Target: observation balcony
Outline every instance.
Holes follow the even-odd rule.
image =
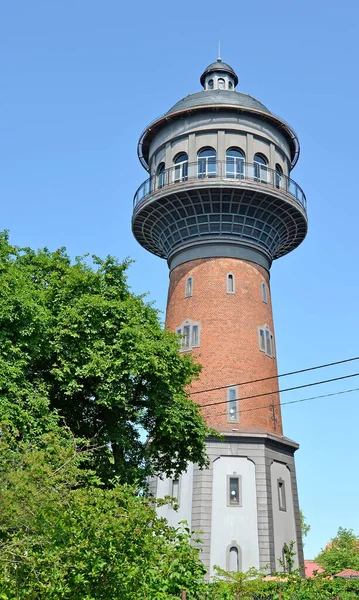
[[[291,251],[304,240],[307,230],[306,196],[300,186],[292,179],[260,163],[248,163],[241,160],[233,161],[217,161],[210,158],[193,163],[183,162],[165,170],[143,182],[135,193],[133,204],[133,233],[140,244],[153,253],[167,259],[181,247],[197,244],[229,242],[254,247],[267,255],[269,262]]]

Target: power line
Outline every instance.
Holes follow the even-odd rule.
[[[312,367],[281,374],[253,380],[239,383],[235,384],[225,385],[207,389],[191,392],[191,396],[202,393],[214,391],[231,387],[250,384],[269,380],[274,379],[279,379],[279,378],[298,374],[328,367],[351,362],[359,360],[359,356],[351,358],[342,360],[324,364]]]
[[[311,387],[332,382],[346,379],[354,377],[359,376],[359,372],[353,374],[330,379],[317,382],[310,383],[292,387],[280,390],[277,390],[270,392],[258,394],[253,395],[235,399],[239,401],[251,399],[270,395],[277,394],[304,388]],[[200,405],[202,409],[203,408],[212,406],[216,406],[222,404],[227,404],[228,400],[224,401],[217,402]]]
[[[334,396],[341,395],[348,393],[359,391],[359,388],[352,388],[354,389],[345,390],[337,392],[311,397],[295,400],[280,403],[274,406],[277,407],[281,407],[285,405],[300,403],[313,400],[325,398]],[[270,408],[274,405],[272,404],[262,406],[258,407],[253,407],[241,410],[240,413],[253,411],[260,410],[264,408]],[[219,416],[227,414],[228,413],[221,413]]]

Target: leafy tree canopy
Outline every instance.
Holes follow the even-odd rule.
[[[91,265],[83,258],[79,258],[72,264],[64,249],[51,252],[46,249],[36,252],[30,249],[11,246],[7,234],[2,232],[0,239],[0,407],[2,418],[10,424],[20,440],[28,440],[46,431],[56,417],[55,410],[75,435],[88,440],[96,440],[97,451],[95,461],[96,471],[103,481],[109,481],[116,475],[122,483],[137,481],[152,473],[177,473],[185,469],[189,460],[202,466],[206,464],[205,442],[208,432],[197,407],[187,396],[185,389],[198,374],[200,369],[187,353],[179,355],[177,337],[161,327],[157,311],[129,289],[126,278],[129,261],[119,262],[110,256],[103,260],[94,256]]]
[[[316,560],[328,574],[333,575],[347,569],[353,569],[359,571],[359,538],[354,534],[353,530],[340,527],[336,535],[327,546],[317,557]]]
[[[199,551],[190,544],[189,530],[169,527],[166,521],[157,517],[153,503],[137,494],[134,488],[116,483],[110,488],[104,487],[94,473],[84,467],[88,454],[93,452],[89,445],[75,440],[67,428],[50,428],[46,434],[39,435],[36,442],[20,441],[15,447],[5,424],[1,424],[2,434],[0,441],[0,557],[0,600],[118,600],[178,600],[182,588],[188,589],[188,600],[203,600],[203,577],[205,570],[199,559]]]

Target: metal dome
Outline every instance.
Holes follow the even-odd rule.
[[[213,72],[222,72],[230,74],[234,80],[234,86],[238,85],[238,77],[232,67],[219,59],[215,62],[210,64],[201,75],[200,80],[201,85],[204,86],[206,76]]]
[[[250,95],[234,90],[202,90],[202,91],[188,95],[179,101],[167,111],[166,115],[169,115],[178,111],[189,109],[196,107],[211,105],[213,106],[228,105],[250,109],[255,109],[268,114],[272,113],[260,102]]]

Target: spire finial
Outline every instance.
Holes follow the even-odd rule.
[[[222,58],[221,60],[220,45],[220,40],[218,43],[218,56],[217,61],[220,62],[221,62]]]

